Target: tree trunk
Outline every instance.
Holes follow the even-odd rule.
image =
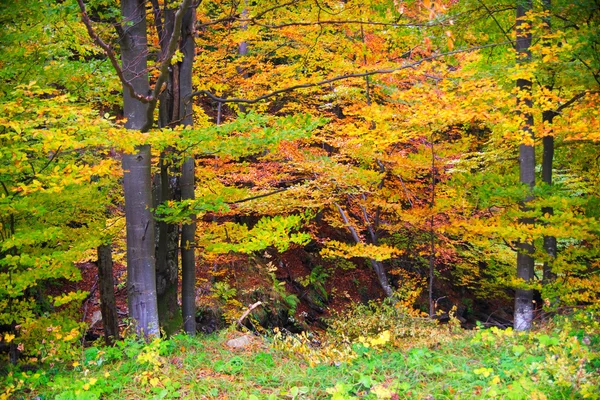
[[[544,136],[543,141],[542,179],[547,185],[552,185],[552,174],[554,151],[554,136]],[[555,280],[556,276],[552,269],[552,261],[557,257],[557,244],[556,237],[552,236],[544,236],[544,248],[549,260],[544,261],[543,270],[543,284],[549,283]],[[556,114],[553,110],[547,110],[542,113],[543,123],[551,125]],[[551,21],[549,15],[543,19],[545,25],[544,30],[546,34],[551,34]],[[551,8],[551,0],[542,0],[544,11],[550,12]],[[553,215],[553,207],[546,207],[541,210],[544,215]],[[543,43],[546,47],[551,45],[547,39]]]
[[[125,210],[127,238],[127,281],[129,314],[135,323],[137,332],[146,336],[158,336],[159,328],[156,298],[154,220],[151,211],[152,204],[151,153],[149,145],[136,146],[134,154],[123,154]],[[146,30],[145,0],[121,0],[121,11],[125,21],[121,38],[121,54],[124,77],[133,87],[137,93],[149,93],[150,89],[148,80],[147,59],[148,52]],[[152,123],[148,118],[149,105],[131,97],[128,88],[123,89],[124,114],[127,119],[125,127],[132,130],[147,130]]]
[[[434,285],[435,271],[435,219],[433,214],[436,198],[435,199],[436,181],[435,155],[434,138],[432,132],[431,141],[431,194],[430,209],[432,212],[430,219],[430,245],[429,268],[429,285],[428,289],[429,309],[429,314],[430,318],[433,318],[435,314],[435,306],[433,290]]]
[[[527,79],[517,79],[517,86],[518,91],[517,100],[517,112],[523,120],[521,129],[525,143],[520,145],[519,153],[520,173],[520,182],[528,186],[529,192],[521,208],[526,211],[526,203],[533,199],[532,191],[535,184],[535,152],[533,144],[533,117],[531,109],[532,105],[532,82]],[[524,65],[530,62],[531,58],[530,48],[532,38],[530,29],[522,27],[526,23],[523,19],[527,12],[532,9],[532,0],[517,2],[516,46],[517,56],[517,63]],[[514,330],[527,330],[531,328],[533,317],[533,290],[529,289],[517,288],[515,295]],[[534,272],[533,243],[529,242],[520,242],[516,244],[518,249],[517,260],[517,276],[527,282],[531,281]],[[529,218],[524,218],[520,220],[524,224],[533,224],[533,220]]]
[[[179,226],[161,221],[156,223],[156,277],[157,301],[160,325],[164,332],[169,335],[175,332],[181,324],[181,313],[177,302],[178,278]],[[170,153],[161,152],[160,172],[156,174],[154,181],[155,198],[154,202],[155,206],[172,199],[177,200],[179,196],[178,179],[171,172]]]
[[[245,40],[239,43],[238,50],[238,55],[242,58],[246,57],[248,53],[248,44]],[[238,74],[241,74],[244,79],[248,79],[248,72],[245,70],[246,68],[243,63],[242,66],[238,66],[237,69]],[[239,103],[239,109],[240,113],[244,114],[247,112],[246,107],[243,103]],[[246,19],[248,16],[248,11],[245,7],[242,11],[241,16],[242,19]],[[241,26],[241,30],[247,30],[247,24],[245,21]],[[246,7],[247,7],[247,0],[244,1]]]
[[[549,283],[555,280],[556,275],[552,270],[552,261],[557,257],[557,241],[555,236],[545,236],[543,237],[545,251],[549,259],[543,263],[543,284]],[[545,184],[552,185],[552,171],[554,151],[554,138],[551,136],[544,136],[543,141],[542,179]],[[543,113],[543,121],[547,123],[551,124],[554,116],[555,115],[553,111],[547,111]],[[544,207],[541,212],[550,216],[553,215],[553,207]]]
[[[196,276],[195,253],[195,234],[196,228],[195,215],[190,215],[191,223],[182,225],[181,244],[182,272],[182,312],[185,332],[192,335],[196,333]],[[186,126],[192,126],[193,122],[191,94],[193,90],[192,83],[192,73],[195,51],[194,35],[195,9],[191,6],[183,16],[182,33],[180,48],[184,58],[180,64],[179,83],[180,92],[179,103],[179,120]],[[193,155],[185,160],[182,167],[181,183],[181,199],[195,200],[195,161]]]
[[[381,287],[385,293],[388,298],[393,298],[394,291],[388,280],[384,267],[382,263],[374,259],[369,258],[369,260],[375,272]],[[354,239],[357,244],[362,242],[356,231],[352,226],[346,214],[339,204],[335,203],[335,204],[344,222],[350,231]],[[370,234],[374,235],[374,231]]]
[[[156,224],[156,277],[158,312],[161,329],[168,335],[173,333],[181,326],[181,315],[177,300],[179,282],[178,277],[178,263],[179,229],[178,224],[170,224],[161,221]],[[155,207],[169,200],[178,200],[179,195],[178,180],[176,175],[172,173],[173,151],[167,150],[160,153],[160,169],[155,178]],[[159,128],[165,127],[177,120],[179,86],[178,77],[178,65],[176,64],[171,67],[169,75],[166,81],[167,87],[160,95],[159,118]],[[173,33],[175,17],[175,9],[165,6],[163,19],[160,31],[160,42],[161,48],[160,59],[166,57],[168,50],[168,43]]]
[[[119,338],[119,332],[118,319],[114,288],[112,251],[110,243],[97,247],[98,263],[98,274],[101,311],[105,341],[107,345],[112,345],[115,340]]]

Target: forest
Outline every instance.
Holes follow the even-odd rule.
[[[492,398],[525,399],[600,398],[600,4],[599,0],[57,0],[1,1],[0,7],[0,399],[198,398],[241,399],[383,399]]]

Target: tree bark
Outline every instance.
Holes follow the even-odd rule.
[[[557,255],[557,241],[555,236],[544,236],[543,240],[544,244],[544,248],[549,260],[544,261],[543,270],[543,285],[555,281],[556,275],[552,270],[552,263]],[[548,185],[552,185],[552,174],[554,151],[554,136],[544,136],[543,141],[542,181]],[[542,113],[543,124],[551,125],[556,114],[553,110],[547,110]],[[551,21],[549,15],[543,19],[545,25],[544,30],[546,34],[551,34]],[[550,12],[551,8],[551,0],[542,0],[544,11]],[[542,213],[549,216],[553,215],[553,207],[543,207]],[[550,46],[549,42],[545,39],[544,46]]]
[[[532,191],[535,184],[535,150],[533,144],[533,117],[531,109],[532,105],[532,82],[527,79],[517,79],[517,112],[523,120],[521,131],[527,143],[521,144],[519,150],[520,176],[520,182],[528,186],[528,194],[522,206],[523,211],[527,210],[526,203],[533,199]],[[532,10],[532,0],[522,1],[518,0],[517,4],[516,43],[517,63],[524,65],[531,61],[531,54],[530,50],[532,38],[531,29],[522,27],[526,23],[523,19],[528,11]],[[527,330],[531,328],[533,319],[533,290],[529,289],[517,288],[515,295],[514,330]],[[518,249],[517,260],[517,276],[527,283],[533,278],[534,268],[534,260],[533,256],[534,248],[532,242],[520,242],[516,244]],[[523,217],[520,221],[524,224],[533,224],[533,219]]]
[[[430,219],[430,245],[429,268],[429,285],[428,289],[429,307],[429,315],[432,319],[435,314],[435,304],[433,296],[433,290],[435,274],[434,275],[435,269],[435,219],[433,214],[436,198],[435,196],[436,192],[436,177],[435,156],[434,137],[432,132],[431,139],[431,192],[430,209],[432,212]]]
[[[156,277],[158,312],[161,329],[168,335],[174,333],[181,324],[181,315],[177,300],[179,280],[178,273],[179,225],[161,221],[156,224]],[[173,152],[168,149],[160,153],[160,169],[155,178],[155,207],[169,200],[177,200],[179,196],[178,180],[172,170],[173,160]],[[179,86],[178,77],[179,68],[177,64],[171,66],[169,75],[166,80],[166,89],[160,94],[159,117],[159,128],[165,127],[178,119]],[[161,46],[160,59],[167,56],[169,41],[173,34],[175,18],[175,11],[172,7],[164,6],[164,12],[157,13],[158,22],[157,29],[160,33],[159,40]],[[162,14],[163,20],[159,21]]]
[[[557,257],[557,241],[555,236],[544,236],[543,240],[544,244],[544,248],[549,260],[544,261],[543,270],[543,283],[546,284],[556,280],[556,275],[552,268],[552,261]],[[552,185],[552,173],[554,150],[554,138],[551,136],[544,136],[543,141],[542,179],[545,184]],[[551,124],[555,114],[553,111],[547,111],[543,113],[543,122]],[[545,215],[553,215],[553,207],[544,207],[541,212]]]
[[[107,345],[112,345],[119,337],[119,332],[118,319],[114,288],[112,251],[110,244],[105,244],[97,247],[98,263],[98,275],[99,283],[100,303],[105,341]]]
[[[129,314],[135,323],[137,332],[146,336],[157,336],[159,332],[159,325],[156,299],[154,221],[151,211],[152,202],[151,165],[151,156],[150,145],[137,146],[134,153],[123,155],[125,210],[127,238],[127,281]],[[121,54],[124,79],[133,86],[136,93],[150,93],[148,78],[147,65],[148,48],[146,32],[145,0],[121,0],[121,12],[125,21],[121,38]],[[149,105],[131,96],[131,92],[124,87],[123,93],[124,113],[127,120],[125,127],[132,130],[147,130],[152,123],[148,118]]]
[[[178,273],[179,224],[171,224],[161,221],[156,223],[156,277],[157,301],[160,325],[164,332],[169,335],[177,330],[181,323],[181,315],[177,300],[178,286],[179,282]],[[157,206],[169,200],[177,200],[179,196],[178,179],[172,172],[172,163],[170,159],[173,155],[169,152],[161,152],[160,170],[156,175],[154,181],[155,199],[153,205]]]
[[[241,41],[238,46],[238,55],[242,58],[246,57],[248,53],[248,43],[245,41]],[[248,72],[245,70],[246,68],[243,63],[242,66],[238,66],[237,69],[238,74],[241,74],[244,79],[248,79]],[[242,11],[241,16],[242,19],[246,19],[248,16],[247,4],[247,0],[244,0],[245,7]],[[244,114],[247,112],[245,104],[240,104],[239,109],[240,113]],[[241,26],[241,30],[247,30],[247,24],[245,21]]]
[[[182,272],[182,311],[184,328],[185,332],[192,335],[196,333],[196,278],[195,247],[196,215],[190,215],[192,223],[182,225],[181,244]],[[182,35],[180,49],[184,57],[180,64],[179,83],[180,92],[179,105],[179,119],[184,126],[193,126],[193,120],[191,95],[193,91],[192,82],[193,65],[195,52],[194,34],[195,14],[195,9],[191,6],[186,12],[183,18]],[[193,155],[185,160],[182,167],[181,183],[181,199],[190,200],[195,200],[195,160]]]

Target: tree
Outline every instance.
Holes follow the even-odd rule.
[[[490,61],[487,66],[479,65],[479,73],[493,75],[501,89],[524,80],[531,83],[531,95],[521,96],[521,125],[525,121],[534,141],[527,140],[527,135],[519,134],[517,138],[508,131],[522,132],[512,121],[506,121],[500,124],[489,125],[491,129],[490,144],[502,150],[494,155],[498,160],[513,153],[506,140],[519,146],[528,144],[543,145],[541,178],[542,184],[536,186],[532,192],[519,194],[510,191],[508,187],[515,184],[493,177],[497,170],[509,177],[513,174],[498,162],[484,164],[487,171],[481,171],[483,185],[480,189],[470,188],[481,193],[474,203],[483,208],[488,207],[486,220],[494,225],[494,233],[473,222],[471,230],[484,233],[496,247],[495,256],[486,251],[484,265],[491,279],[506,274],[505,252],[497,249],[514,247],[513,243],[529,241],[536,253],[525,252],[546,264],[544,270],[540,270],[526,287],[515,281],[511,286],[540,290],[547,307],[555,307],[570,298],[574,292],[588,292],[595,285],[593,277],[586,285],[581,271],[591,272],[589,261],[574,256],[584,250],[593,239],[589,235],[595,224],[586,218],[590,211],[577,200],[575,182],[571,180],[576,167],[573,161],[566,161],[567,153],[572,160],[578,159],[580,142],[570,140],[571,132],[578,131],[577,124],[568,115],[578,113],[579,103],[595,89],[598,52],[591,49],[590,31],[596,31],[597,23],[588,5],[556,1],[550,7],[548,2],[532,8],[525,20],[534,40],[530,47],[531,59],[511,69],[510,65],[515,62],[508,55],[496,52],[487,54]],[[487,40],[494,40],[498,37],[508,38],[514,20],[512,3],[487,4],[482,0],[467,5],[471,20],[476,21],[462,39],[476,43],[475,38],[482,33]],[[580,276],[576,290],[572,285],[537,277],[554,275],[565,279],[569,276]],[[523,213],[514,212],[507,201],[532,197]],[[513,280],[507,275],[498,281],[498,289]],[[483,154],[493,155],[494,150],[488,145]],[[528,219],[535,224],[514,223]],[[504,134],[504,141],[492,140]],[[534,117],[527,122],[527,111]],[[527,99],[531,99],[531,106],[524,105]],[[505,191],[493,186],[504,185]],[[518,3],[526,8],[529,3]],[[504,191],[505,200],[499,196]],[[504,271],[500,275],[499,264]],[[550,25],[550,16],[555,23]],[[569,226],[578,226],[576,231]]]
[[[532,96],[532,83],[530,79],[520,78],[517,82],[517,112],[520,118],[520,127],[523,137],[523,142],[519,147],[520,182],[528,186],[529,193],[525,199],[524,210],[528,210],[525,204],[533,199],[532,195],[535,184],[535,169],[536,163],[533,131]],[[533,8],[531,1],[519,2],[517,3],[516,44],[517,63],[525,65],[531,61],[531,45],[532,35],[526,19],[527,15]],[[515,319],[514,326],[516,330],[530,330],[533,319],[533,289],[518,287],[515,292]],[[533,279],[534,271],[533,244],[530,240],[519,241],[517,245],[518,250],[517,259],[517,275],[527,283]],[[525,217],[521,222],[525,224],[533,224],[533,219]]]
[[[105,51],[117,73],[123,86],[123,107],[126,120],[125,128],[145,133],[154,126],[154,112],[161,93],[167,83],[170,65],[178,46],[183,18],[191,4],[191,0],[183,0],[174,16],[172,33],[169,37],[159,64],[158,75],[153,90],[150,89],[148,63],[149,45],[148,47],[145,1],[137,0],[126,0],[121,2],[121,15],[124,21],[118,25],[122,65],[118,63],[114,51],[95,33],[82,0],[78,0],[84,23],[91,38]],[[159,324],[156,288],[154,221],[152,209],[151,148],[149,144],[136,145],[134,153],[123,153],[125,209],[127,229],[128,298],[130,317],[135,321],[137,331],[147,336],[155,336],[159,334]]]
[[[78,281],[82,275],[74,263],[96,256],[88,253],[101,244],[106,231],[104,210],[110,202],[115,162],[100,145],[111,125],[95,111],[90,88],[81,84],[89,81],[93,85],[102,81],[104,68],[85,59],[93,59],[96,53],[80,35],[84,32],[71,11],[55,3],[42,8],[35,0],[16,4],[1,4],[0,9],[3,29],[0,40],[4,49],[0,63],[0,94],[3,98],[0,121],[0,140],[2,147],[0,177],[0,325],[17,337],[11,344],[11,362],[16,363],[20,347],[26,353],[34,355],[42,347],[38,337],[47,337],[53,352],[59,345],[48,330],[67,337],[71,344],[78,341],[81,319],[75,316],[78,306],[87,294],[75,290],[51,291],[59,283]],[[107,79],[104,84],[110,90],[114,83]],[[94,100],[101,104],[107,98],[100,96]]]

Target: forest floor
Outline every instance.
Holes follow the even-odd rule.
[[[401,336],[388,330],[352,340],[335,340],[335,336],[319,338],[307,334],[295,335],[279,333],[257,336],[230,328],[216,334],[195,336],[177,335],[169,339],[157,339],[147,344],[129,336],[110,348],[99,344],[83,348],[76,360],[62,363],[58,361],[34,371],[9,370],[6,376],[0,376],[0,398],[75,399],[156,399],[169,398],[202,399],[314,399],[321,398],[344,399],[472,399],[489,398],[528,399],[600,398],[600,320],[597,312],[578,311],[568,316],[559,316],[530,332],[517,333],[511,330],[487,329],[463,330],[455,323],[424,329],[412,325]],[[240,347],[229,341],[244,337]]]

